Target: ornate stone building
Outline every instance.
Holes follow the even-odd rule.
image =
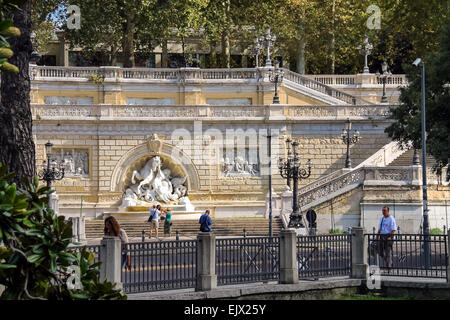
[[[313,207],[319,214],[319,232],[358,224],[370,229],[380,215],[382,205],[394,205],[403,230],[418,231],[421,211],[420,168],[408,166],[388,166],[404,154],[383,132],[387,125],[390,105],[379,104],[381,87],[374,75],[341,76],[327,78],[302,76],[286,70],[279,92],[281,104],[273,106],[274,85],[269,80],[270,69],[150,69],[34,67],[32,71],[32,107],[38,167],[46,158],[44,145],[49,139],[54,145],[53,159],[64,163],[66,178],[54,184],[59,197],[60,214],[78,216],[81,208],[87,219],[101,218],[104,214],[120,214],[124,217],[137,213],[124,207],[137,207],[164,199],[168,205],[182,208],[176,218],[194,218],[203,209],[210,208],[214,217],[233,217],[266,216],[269,166],[267,131],[272,134],[272,181],[274,192],[274,214],[286,219],[289,214],[289,206],[282,206],[286,182],[278,175],[277,160],[286,154],[286,137],[298,141],[302,164],[311,159],[312,173],[309,178],[300,182],[299,201],[303,211]],[[448,180],[433,178],[430,187],[432,227],[446,225],[446,200],[450,198]],[[361,135],[360,141],[351,147],[351,156],[354,169],[344,169],[346,147],[340,135],[348,118]],[[398,96],[397,85],[406,81],[399,75],[391,85],[390,98]],[[367,87],[355,85],[355,81],[365,82]],[[150,160],[159,157],[158,164]]]

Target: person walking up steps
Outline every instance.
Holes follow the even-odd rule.
[[[165,219],[164,224],[164,232],[165,236],[167,233],[170,237],[171,234],[172,218],[172,212],[171,208],[168,208],[166,211]]]
[[[154,229],[155,231],[156,239],[159,239],[158,229],[159,227],[159,223],[160,209],[159,211],[160,206],[159,205],[157,206],[153,205],[153,208],[150,208],[150,216],[148,221],[150,222],[150,230],[149,239],[151,239],[153,232]]]
[[[200,231],[205,232],[211,232],[212,218],[211,220],[210,214],[210,210],[206,210],[204,214],[200,217],[199,221],[200,227]]]

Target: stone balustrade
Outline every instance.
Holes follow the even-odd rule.
[[[306,75],[304,76],[329,86],[353,86],[360,85],[364,83],[367,84],[382,85],[382,81],[380,77],[373,73],[368,74],[344,75]],[[397,75],[393,75],[387,79],[386,85],[395,85],[393,86],[407,85],[406,75],[402,74]]]
[[[333,173],[300,189],[298,201],[302,211],[306,211],[310,208],[330,199],[336,197],[361,185],[393,186],[406,185],[421,185],[421,166],[407,166],[405,167],[359,167],[341,175],[339,170],[336,178]],[[426,175],[430,177],[429,184],[436,184],[438,181],[434,173],[430,171]]]
[[[30,72],[32,79],[36,81],[48,81],[52,79],[60,81],[74,81],[75,79],[88,81],[92,75],[100,76],[100,81],[108,83],[115,82],[140,81],[162,81],[186,83],[208,82],[239,81],[245,82],[270,83],[269,76],[272,69],[264,67],[260,68],[213,69],[187,68],[170,69],[172,68],[129,68],[111,67],[107,66],[103,67],[64,67],[42,66],[30,65]],[[373,103],[353,95],[339,90],[328,85],[329,83],[334,84],[335,80],[331,81],[328,79],[347,79],[345,80],[340,80],[339,83],[357,83],[349,80],[354,76],[335,76],[331,77],[313,76],[306,76],[291,71],[287,69],[281,68],[284,73],[284,81],[292,82],[296,84],[319,92],[333,98],[346,104],[355,105],[369,105]],[[392,78],[395,83],[399,82],[404,83],[401,75]],[[377,84],[377,80],[374,80],[374,84]]]

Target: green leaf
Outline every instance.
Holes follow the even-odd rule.
[[[1,264],[0,262],[0,269],[10,269],[17,268],[17,266],[16,265],[6,264]]]

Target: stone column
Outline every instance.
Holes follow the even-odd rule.
[[[352,273],[351,277],[359,279],[367,279],[367,271],[368,267],[367,262],[367,254],[368,246],[367,237],[364,237],[365,229],[360,227],[353,227],[351,231],[352,239]]]
[[[299,282],[298,272],[297,255],[297,235],[294,229],[285,229],[280,232],[280,284],[295,284]]]
[[[211,232],[200,232],[197,237],[198,241],[197,254],[197,281],[195,291],[208,291],[217,288],[217,278],[215,270],[215,252],[216,246],[215,235]]]
[[[104,236],[101,241],[100,254],[100,261],[102,262],[100,266],[100,280],[103,282],[106,278],[109,282],[116,283],[116,289],[122,289],[121,276],[121,241],[119,237]]]

